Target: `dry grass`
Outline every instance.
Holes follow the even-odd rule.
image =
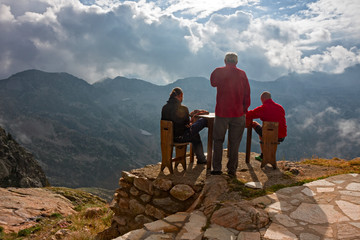
[[[31,228],[23,230],[16,234],[4,234],[1,239],[8,240],[12,240],[29,239],[36,240],[51,239],[58,231],[62,229],[66,231],[66,232],[61,239],[68,240],[90,240],[94,239],[97,233],[101,232],[110,226],[113,214],[111,210],[107,206],[103,206],[101,214],[93,218],[86,218],[84,215],[86,208],[80,212],[76,214],[70,216],[64,217],[60,216],[55,218],[45,219],[41,221],[35,226]]]
[[[313,158],[311,159],[306,159],[300,162],[302,164],[308,164],[321,166],[328,167],[333,167],[338,169],[338,174],[353,173],[360,173],[360,158],[356,158],[351,160],[346,160],[337,158],[329,159],[317,158]]]
[[[239,192],[240,195],[246,199],[250,199],[269,194],[275,192],[280,189],[287,187],[300,186],[306,183],[332,176],[337,175],[351,173],[360,173],[360,158],[356,158],[352,160],[345,160],[337,158],[330,159],[326,159],[313,157],[312,159],[306,159],[297,163],[306,169],[306,173],[301,176],[299,175],[295,175],[288,171],[284,171],[282,177],[288,179],[289,181],[282,184],[273,184],[269,186],[264,189],[252,189],[245,187],[246,180],[242,179],[229,179],[229,185],[231,191]],[[318,168],[314,169],[314,166],[319,166]]]
[[[78,214],[69,217],[69,221],[71,222],[71,226],[68,228],[71,230],[71,234],[64,239],[71,240],[79,240],[83,239],[85,240],[94,239],[97,233],[101,232],[110,226],[113,217],[113,213],[108,206],[103,206],[102,209],[101,214],[93,218],[86,218],[84,215],[86,208]]]

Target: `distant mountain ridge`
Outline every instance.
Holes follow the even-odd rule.
[[[161,108],[166,102],[172,88],[179,85],[184,91],[184,104],[191,109],[205,109],[213,112],[215,108],[216,89],[211,87],[208,79],[199,77],[182,79],[165,86],[158,86],[142,80],[120,77],[104,80],[91,85],[85,81],[65,73],[47,73],[36,70],[28,70],[14,75],[4,80],[0,80],[0,124],[31,151],[40,162],[49,178],[50,184],[74,187],[83,187],[92,186],[108,188],[114,188],[122,170],[126,170],[161,161],[159,142],[159,124]],[[274,100],[284,106],[287,115],[288,127],[288,138],[278,148],[278,159],[298,160],[304,157],[318,156],[331,158],[336,157],[350,159],[360,156],[359,143],[360,109],[358,105],[360,66],[356,65],[341,74],[312,73],[308,74],[290,74],[271,82],[261,82],[250,80],[252,104],[250,109],[260,105],[259,97],[262,91],[267,90],[271,92]],[[257,137],[253,136],[252,151],[260,152]],[[244,137],[239,151],[244,151],[245,143]]]
[[[102,107],[96,100],[107,94],[82,80],[65,73],[45,73],[34,69],[16,74],[5,80],[0,81],[0,124],[10,132],[35,155],[36,159],[40,161],[52,185],[59,185],[73,187],[81,187],[96,186],[106,188],[114,188],[122,170],[139,167],[149,163],[153,163],[159,160],[159,154],[154,136],[146,135],[129,120],[125,119],[120,115],[112,111],[111,107]]]

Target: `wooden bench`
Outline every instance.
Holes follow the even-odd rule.
[[[277,122],[269,122],[265,121],[263,122],[262,131],[262,137],[260,142],[263,155],[263,159],[260,167],[264,167],[266,164],[270,163],[273,167],[275,170],[277,166],[276,163],[276,157],[277,145],[279,144],[278,139],[278,127],[279,123]]]
[[[191,142],[179,143],[175,143],[173,140],[173,122],[171,121],[161,120],[160,124],[161,136],[161,148],[162,156],[161,171],[163,171],[165,167],[169,167],[168,168],[171,174],[173,174],[173,168],[172,163],[175,162],[175,169],[179,163],[182,164],[184,170],[186,170],[186,156],[187,146]],[[194,156],[192,151],[192,147],[190,147],[190,161],[193,162],[194,160]],[[172,157],[173,153],[173,149],[175,146],[175,158]]]

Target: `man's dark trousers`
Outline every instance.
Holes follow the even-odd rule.
[[[207,127],[207,119],[203,118],[200,118],[200,119],[191,125],[191,127],[186,129],[183,135],[175,138],[174,141],[179,143],[186,142],[191,142],[193,147],[193,150],[197,158],[197,161],[205,161],[205,156],[204,154],[202,142],[199,133],[203,128]]]
[[[222,165],[223,145],[225,138],[226,132],[228,129],[228,139],[229,139],[228,143],[229,159],[227,165],[228,173],[235,174],[238,166],[238,153],[240,144],[244,130],[245,126],[245,116],[232,118],[226,118],[215,116],[214,128],[213,137],[214,145],[213,160],[212,164],[214,172],[218,172],[222,171]]]

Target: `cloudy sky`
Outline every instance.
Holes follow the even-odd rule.
[[[265,81],[273,80],[290,72],[299,72],[322,71],[332,73],[340,73],[347,67],[360,63],[360,0],[283,0],[279,1],[251,0],[141,0],[137,1],[103,0],[0,0],[0,79],[4,79],[17,72],[29,69],[38,69],[51,72],[67,72],[92,83],[107,77],[125,76],[139,78],[158,84],[166,84],[181,78],[193,76],[208,77],[214,68],[223,65],[224,54],[229,51],[237,52],[239,56],[239,67],[245,70],[250,79]]]

